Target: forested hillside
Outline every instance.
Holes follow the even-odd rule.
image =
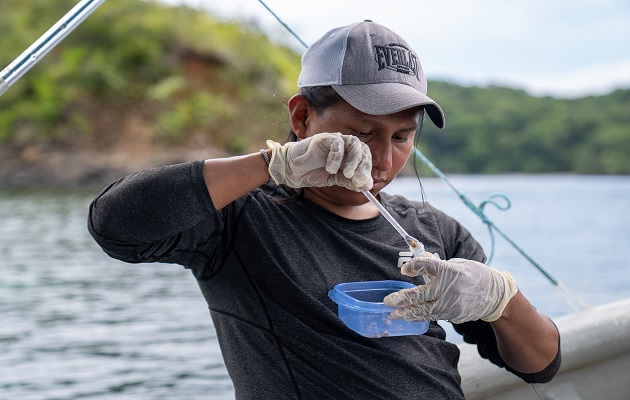
[[[127,0],[106,2],[36,66],[0,97],[0,178],[14,175],[15,169],[52,172],[46,165],[51,155],[75,154],[64,162],[86,162],[81,168],[95,171],[112,166],[122,173],[141,165],[138,160],[166,154],[160,161],[172,162],[218,154],[237,154],[262,148],[267,137],[282,141],[287,131],[285,101],[296,89],[300,55],[290,49],[273,43],[254,27],[235,22],[226,22],[206,13],[185,7],[171,7],[153,1]],[[630,167],[630,90],[619,90],[606,96],[572,99],[536,98],[518,90],[498,87],[480,88],[459,86],[442,82],[429,82],[429,95],[441,104],[446,114],[447,128],[440,132],[427,123],[422,133],[421,150],[446,173],[570,172],[583,173],[629,174]],[[0,69],[5,67],[74,5],[75,0],[50,0],[43,2],[4,0],[0,17]],[[59,161],[62,170],[74,167]]]
[[[596,174],[630,174],[630,90],[618,90],[606,96],[571,99],[538,98],[530,96],[523,91],[499,87],[479,88],[458,86],[440,82],[429,83],[431,93],[445,109],[447,123],[443,133],[428,124],[424,133],[423,151],[444,169],[451,172],[484,173],[517,172],[570,172]]]

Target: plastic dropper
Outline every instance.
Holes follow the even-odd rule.
[[[383,206],[368,190],[362,190],[362,192],[376,207],[379,211],[396,230],[403,238],[407,243],[413,255],[413,257],[417,257],[425,251],[424,245],[418,240],[413,237],[406,232]]]

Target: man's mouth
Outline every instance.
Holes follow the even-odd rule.
[[[383,188],[386,184],[386,181],[384,180],[378,179],[374,179],[373,181],[373,185],[372,189],[379,189]]]

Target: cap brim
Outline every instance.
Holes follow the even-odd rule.
[[[351,105],[360,111],[372,115],[383,115],[392,114],[400,111],[418,106],[424,106],[431,121],[439,128],[443,128],[445,123],[445,118],[441,107],[433,100],[412,87],[404,84],[396,83],[378,83],[380,84],[360,85],[332,85],[333,89],[345,100]]]

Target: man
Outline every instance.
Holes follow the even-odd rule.
[[[457,346],[445,341],[445,332],[435,321],[449,319],[468,342],[477,343],[481,355],[530,382],[550,381],[560,366],[559,335],[553,323],[534,309],[519,291],[511,275],[485,266],[483,250],[464,227],[431,205],[380,192],[400,173],[417,139],[425,112],[440,129],[445,123],[441,107],[426,95],[426,79],[417,55],[405,41],[390,30],[369,20],[329,31],[304,54],[299,82],[300,92],[288,101],[290,140],[284,144],[267,141],[268,149],[242,156],[167,166],[121,178],[95,199],[90,208],[89,231],[108,254],[123,261],[179,263],[192,270],[208,304],[225,361],[238,399],[407,399],[411,398],[462,399]],[[391,295],[384,301],[398,308],[391,314],[395,318],[432,321],[426,334],[372,339],[356,334],[337,317],[336,306],[326,295],[336,283],[385,279],[405,280],[418,286]],[[362,193],[363,188],[371,191],[411,235],[421,240],[428,252],[397,269],[399,253],[409,247]],[[427,285],[418,275],[428,276]]]

